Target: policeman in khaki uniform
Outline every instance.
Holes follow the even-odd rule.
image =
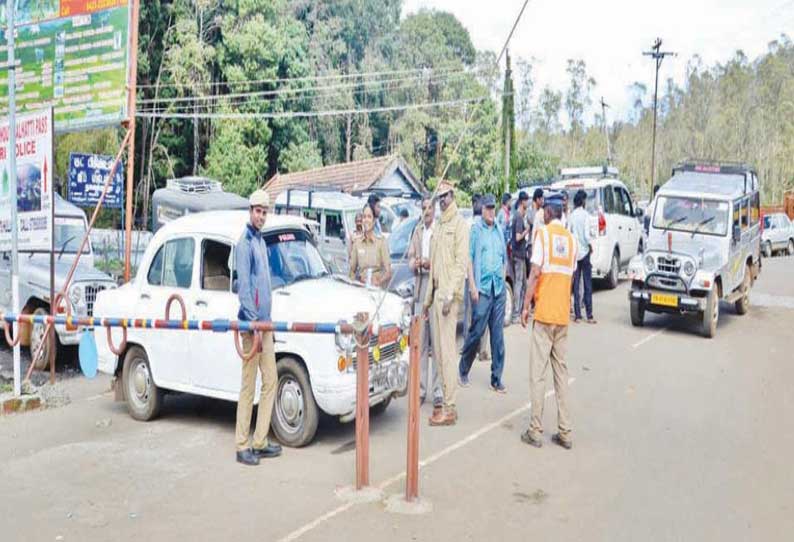
[[[545,376],[551,364],[558,414],[558,432],[551,437],[553,442],[567,449],[572,447],[570,415],[568,409],[568,374],[566,359],[572,276],[576,265],[577,245],[575,239],[561,223],[562,207],[559,202],[547,201],[543,207],[545,226],[538,231],[534,239],[531,261],[531,270],[522,315],[522,324],[525,328],[529,321],[530,302],[534,297],[535,305],[534,319],[531,337],[530,360],[531,419],[529,429],[521,435],[521,440],[535,447],[542,447],[542,424],[546,386]]]
[[[354,241],[350,257],[349,275],[351,280],[358,280],[365,283],[369,286],[375,286],[384,288],[388,286],[391,275],[390,257],[386,241],[380,236],[376,234],[374,227],[375,221],[373,212],[371,207],[367,204],[362,211],[362,222],[363,232],[362,236]]]
[[[441,216],[435,228],[432,240],[429,282],[423,306],[425,316],[433,319],[433,343],[439,354],[439,368],[442,380],[443,400],[443,409],[435,409],[429,421],[430,425],[453,425],[457,422],[456,397],[458,381],[456,331],[460,305],[463,301],[465,280],[469,263],[469,227],[459,213],[454,197],[454,184],[447,180],[442,180],[438,185],[436,198],[441,210]]]

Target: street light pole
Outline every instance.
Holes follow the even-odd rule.
[[[606,117],[606,109],[609,108],[608,104],[605,102],[603,96],[600,101],[602,108],[602,116],[604,132],[606,140],[607,156],[607,165],[612,165],[612,160],[611,149],[609,135],[608,127]]]
[[[652,57],[655,61],[655,79],[654,96],[653,119],[652,152],[651,177],[649,191],[649,197],[652,197],[655,184],[655,177],[656,173],[655,166],[655,158],[657,123],[658,86],[659,70],[663,59],[667,56],[676,56],[675,52],[664,52],[660,51],[662,43],[661,38],[657,38],[650,51],[643,52],[643,55]]]
[[[11,271],[12,309],[14,314],[19,314],[19,273],[17,199],[16,149],[16,133],[15,88],[16,84],[15,71],[15,0],[6,0],[6,33],[8,48],[7,62],[8,72],[8,112],[9,134],[7,161],[10,196],[10,221],[12,250],[11,251]],[[21,396],[21,365],[20,346],[18,342],[13,348],[13,356],[14,396]],[[10,324],[18,328],[19,324]],[[19,328],[14,335],[18,336]]]

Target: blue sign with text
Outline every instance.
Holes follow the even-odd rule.
[[[68,200],[78,206],[85,207],[94,207],[98,202],[114,161],[113,156],[78,153],[71,153],[69,159],[68,180]],[[123,165],[121,162],[116,170],[115,175],[109,187],[103,203],[103,208],[110,208],[119,209],[123,207],[124,193]]]

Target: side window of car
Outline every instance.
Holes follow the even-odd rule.
[[[326,238],[344,239],[345,238],[343,222],[341,212],[325,211],[325,234]]]
[[[230,291],[231,287],[231,274],[230,267],[231,245],[221,242],[207,239],[202,242],[201,279],[201,287],[203,290],[220,291]]]
[[[620,194],[620,199],[621,203],[619,212],[624,215],[628,216],[632,216],[632,206],[630,197],[627,191],[621,187],[615,187],[616,191]]]
[[[751,207],[751,225],[755,226],[759,223],[760,217],[760,192],[755,192],[752,198]]]
[[[194,241],[191,237],[169,241],[164,245],[163,274],[163,278],[162,285],[171,287],[186,288],[190,287],[192,279],[194,252]]]
[[[614,193],[611,185],[603,188],[604,213],[610,214],[611,213],[615,213]]]
[[[147,280],[150,285],[157,286],[161,286],[162,284],[163,256],[164,258],[165,245],[160,247],[153,260],[147,275]]]
[[[733,203],[733,228],[740,227],[740,217],[742,208],[740,200]]]
[[[750,222],[750,202],[749,198],[745,198],[742,202],[741,222],[741,226],[742,230],[748,229]]]

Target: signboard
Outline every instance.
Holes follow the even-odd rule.
[[[39,0],[24,2],[17,1],[15,54],[17,70],[16,104],[18,112],[37,111],[51,105],[55,108],[55,127],[58,132],[116,124],[127,118],[127,103],[129,12],[127,0]],[[0,80],[0,116],[8,114],[8,82],[3,76]],[[0,65],[7,63],[7,39],[3,28],[0,32]],[[5,10],[0,11],[0,25],[5,25]]]
[[[18,115],[16,119],[16,170],[17,184],[18,234],[19,250],[51,251],[52,247],[53,190],[52,176],[53,150],[53,127],[52,110],[49,108],[40,112]],[[0,185],[0,251],[11,251],[10,173],[8,169],[8,158],[9,128],[7,118],[0,121],[0,174],[2,178]]]
[[[68,181],[68,200],[81,207],[95,207],[98,202],[114,161],[114,156],[77,153],[71,153],[69,158]],[[123,207],[124,188],[123,181],[123,164],[119,164],[104,200],[103,207],[119,209]]]

